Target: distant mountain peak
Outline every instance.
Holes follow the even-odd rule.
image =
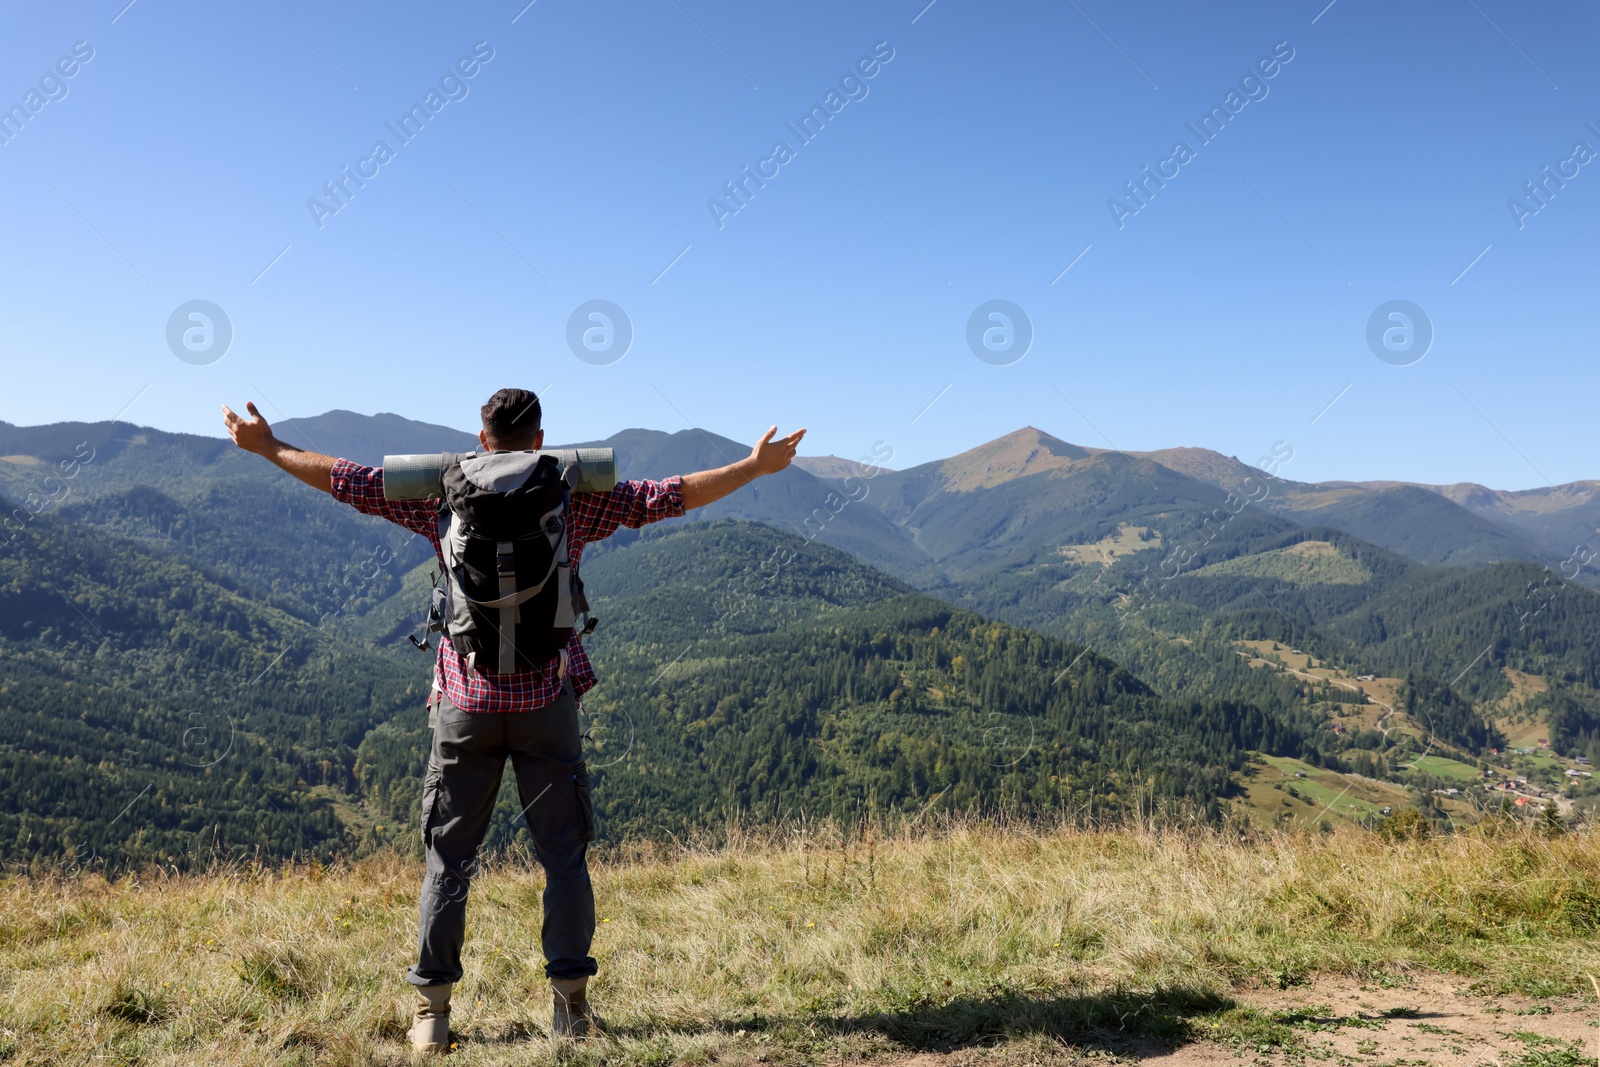
[[[1239,460],[1202,447],[1180,447],[1144,452],[1124,452],[1115,449],[1075,445],[1030,425],[944,460],[936,462],[946,481],[946,488],[953,491],[989,488],[1020,477],[1068,469],[1083,461],[1114,454],[1154,462],[1169,469],[1212,484],[1236,486],[1244,476],[1256,474],[1257,470]]]
[[[939,467],[949,490],[962,491],[995,486],[1016,478],[1063,469],[1094,455],[1094,451],[1069,443],[1031,426],[1027,426],[940,462]]]
[[[387,453],[425,453],[449,451],[469,451],[478,447],[474,433],[442,425],[422,422],[392,413],[364,414],[341,409],[334,409],[315,416],[286,419],[273,422],[274,433],[281,439],[296,446],[370,465],[380,465]]]

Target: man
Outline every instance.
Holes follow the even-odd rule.
[[[526,819],[547,879],[543,900],[542,946],[553,991],[553,1034],[582,1039],[595,1027],[585,988],[598,966],[589,954],[595,927],[593,893],[586,863],[587,842],[593,838],[593,810],[578,729],[578,698],[596,682],[576,630],[567,645],[538,670],[499,674],[476,670],[445,640],[440,640],[429,706],[433,740],[423,792],[422,821],[427,867],[420,900],[418,962],[406,973],[418,996],[409,1038],[418,1051],[447,1051],[451,987],[461,978],[467,890],[498,792],[506,757],[511,758]],[[637,528],[713,502],[745,484],[788,467],[806,430],[775,440],[776,426],[768,430],[745,459],[721,468],[655,481],[622,481],[608,492],[573,494],[567,524],[568,553],[575,574],[584,544],[606,538],[620,526]],[[304,451],[278,441],[252,402],[246,419],[223,407],[225,425],[236,444],[364,513],[379,515],[429,539],[443,567],[438,502],[388,502],[383,495],[383,470]],[[527,389],[501,389],[483,407],[479,442],[487,452],[537,450],[544,445],[539,399]]]

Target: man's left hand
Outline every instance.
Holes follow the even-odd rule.
[[[789,435],[775,440],[777,428],[774,424],[753,448],[748,462],[753,474],[759,476],[775,473],[788,467],[796,454],[798,444],[807,432],[804,428]]]

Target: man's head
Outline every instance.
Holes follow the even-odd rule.
[[[538,398],[532,391],[516,388],[506,388],[498,391],[484,404],[481,410],[483,428],[479,435],[480,442],[485,449],[491,451],[511,451],[536,450],[542,447],[544,434],[541,425],[542,412]]]

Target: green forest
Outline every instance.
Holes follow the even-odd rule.
[[[733,823],[981,811],[1023,818],[1100,817],[1167,808],[1223,822],[1268,755],[1394,782],[1432,813],[1439,774],[1486,766],[1518,721],[1546,723],[1551,752],[1600,761],[1599,596],[1529,560],[1452,567],[1423,563],[1350,534],[1249,507],[1209,527],[1219,491],[1150,461],[1102,453],[1059,471],[953,493],[936,470],[882,473],[844,506],[845,484],[793,470],[730,505],[588,546],[582,568],[600,628],[586,641],[601,681],[582,704],[603,840],[717,831]],[[0,863],[74,867],[327,859],[391,847],[415,849],[431,661],[405,640],[421,621],[433,567],[425,540],[336,504],[222,443],[114,423],[0,429],[3,533],[0,537]],[[1242,641],[1300,650],[1341,671],[1399,678],[1392,719],[1343,728],[1370,703],[1349,687],[1252,664]],[[625,474],[655,475],[712,463],[696,435],[628,431]],[[416,425],[333,412],[305,428],[329,448],[373,458]],[[517,806],[507,785],[490,842],[515,840]],[[1070,548],[1118,537],[1124,528],[1143,531],[1103,561]]]
[[[917,813],[935,807],[1026,815],[1071,810],[1123,811],[1136,803],[1180,799],[1212,812],[1251,749],[1298,753],[1311,726],[1232,702],[1165,700],[1117,664],[1076,645],[951,608],[827,549],[755,524],[726,521],[655,529],[585,558],[590,589],[627,590],[625,596],[590,592],[602,624],[589,644],[602,682],[584,700],[601,819],[614,837],[713,828],[729,820],[831,816],[847,821],[866,812]],[[415,711],[374,731],[359,753],[358,771],[364,787],[395,819],[412,810],[426,723]],[[500,813],[518,810],[507,793]]]

